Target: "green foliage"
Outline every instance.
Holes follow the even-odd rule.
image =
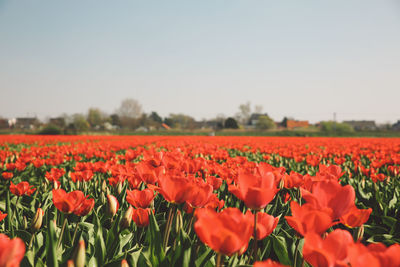
[[[262,130],[273,129],[276,127],[275,122],[269,117],[264,115],[260,115],[262,116],[259,116],[258,121],[256,125],[257,128]]]
[[[52,124],[50,124],[46,126],[41,130],[40,130],[38,134],[43,135],[58,135],[62,134],[62,130],[57,126]]]
[[[230,117],[229,117],[225,120],[224,124],[224,128],[233,129],[238,129],[239,127],[237,122],[234,118]]]
[[[349,125],[345,123],[339,123],[332,121],[325,121],[320,123],[321,130],[324,132],[330,132],[345,133],[349,133],[354,132],[354,129]]]

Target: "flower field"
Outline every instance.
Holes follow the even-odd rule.
[[[400,266],[400,139],[346,138],[219,137],[91,136],[0,136],[0,266],[241,266]]]

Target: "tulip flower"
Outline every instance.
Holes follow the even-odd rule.
[[[346,266],[348,261],[348,247],[354,243],[353,239],[350,233],[348,231],[337,229],[332,232],[323,240],[318,234],[314,233],[307,234],[305,237],[305,242],[303,247],[303,251],[304,259],[314,267],[323,266]]]
[[[12,178],[13,177],[13,173],[11,172],[3,172],[2,175],[3,179],[8,180]]]
[[[77,190],[69,193],[67,193],[62,189],[54,189],[52,190],[53,196],[53,202],[56,208],[62,212],[66,214],[69,214],[73,212],[77,209],[79,208],[85,197],[84,196],[83,192]]]
[[[155,196],[154,191],[150,189],[146,189],[142,190],[131,190],[133,191],[127,190],[126,193],[127,191],[126,199],[131,205],[137,208],[145,208],[149,207]]]
[[[261,240],[271,234],[278,224],[279,218],[276,218],[266,213],[261,212],[257,212],[257,222],[256,226],[257,230],[256,229],[257,235],[257,240]]]
[[[271,172],[266,173],[261,176],[256,176],[252,174],[244,172],[240,172],[237,179],[238,180],[237,185],[229,185],[228,189],[232,193],[237,197],[244,202],[247,207],[254,210],[259,210],[264,208],[274,197],[277,192],[278,191],[274,174]]]
[[[26,195],[30,196],[36,189],[27,182],[24,181],[19,183],[16,185],[12,183],[12,180],[10,183],[10,188],[9,188],[11,193],[19,197],[25,195]]]
[[[358,209],[355,205],[351,210],[340,218],[340,222],[345,225],[352,228],[356,227],[360,227],[362,225],[368,220],[372,210],[371,208],[365,209]]]
[[[280,264],[280,263],[273,261],[269,259],[268,260],[260,262],[255,262],[254,267],[288,267],[288,266]]]
[[[25,252],[25,245],[23,240],[19,238],[9,239],[9,237],[3,234],[0,234],[0,266],[6,266],[4,267],[11,266],[19,266],[24,256]]]
[[[0,222],[7,217],[7,214],[3,213],[0,211]]]
[[[95,199],[84,199],[81,204],[74,212],[75,215],[80,216],[84,216],[88,215],[93,208],[95,203],[94,200]]]
[[[194,225],[194,228],[200,240],[215,251],[222,254],[230,256],[236,253],[241,254],[247,249],[248,243],[253,232],[253,216],[249,210],[245,215],[238,208],[227,208],[218,213],[210,209],[197,209],[195,215],[197,219]]]
[[[343,186],[335,180],[328,180],[315,183],[312,187],[311,192],[305,190],[301,190],[303,198],[310,204],[316,208],[322,210],[331,209],[331,216],[333,220],[339,219],[339,218],[347,213],[354,207],[355,199],[355,192],[353,187],[349,185]]]
[[[319,210],[310,204],[305,204],[301,206],[293,200],[290,204],[292,213],[292,216],[284,216],[288,224],[297,231],[300,235],[304,236],[308,233],[312,232],[320,234],[324,233],[328,228],[332,226],[331,210]]]
[[[137,208],[139,209],[134,209],[132,214],[132,218],[135,223],[138,227],[145,227],[149,225],[149,214],[151,211],[151,210],[147,208],[148,209]]]

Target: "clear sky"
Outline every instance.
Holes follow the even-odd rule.
[[[119,0],[115,1],[89,0],[0,0],[0,116],[9,118],[36,114],[40,118],[68,113],[84,113],[91,107],[97,107],[109,113],[114,112],[124,98],[135,98],[142,104],[145,112],[156,111],[162,116],[180,112],[191,115],[197,119],[211,118],[221,113],[230,116],[236,113],[240,104],[249,101],[254,105],[263,105],[264,111],[277,121],[287,116],[314,121],[331,119],[336,111],[338,120],[357,119],[373,119],[379,122],[400,120],[400,1],[394,0],[277,1],[267,0],[158,0]]]

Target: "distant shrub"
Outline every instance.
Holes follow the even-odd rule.
[[[343,123],[339,123],[331,121],[325,121],[320,123],[321,131],[326,132],[348,133],[354,132],[354,130],[349,124]]]
[[[224,128],[233,129],[238,129],[239,127],[237,122],[234,118],[230,117],[226,119],[224,123]]]
[[[38,134],[43,135],[58,135],[62,134],[62,131],[58,126],[50,124],[46,126],[41,130],[40,130]]]

